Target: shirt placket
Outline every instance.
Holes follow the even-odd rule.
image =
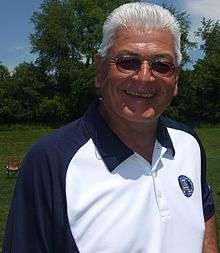
[[[161,169],[161,160],[164,154],[168,151],[167,148],[161,146],[161,145],[157,140],[155,143],[152,159],[152,164],[151,164],[142,157],[140,155],[136,154],[145,164],[148,175],[150,174],[152,178],[153,186],[154,193],[157,205],[161,218],[162,221],[165,221],[170,218],[170,212],[167,200],[164,193],[163,193],[162,189],[159,175],[158,170]]]
[[[161,165],[162,161],[161,160],[163,156],[167,151],[167,149],[166,148],[161,146],[161,144],[157,141],[155,144],[153,154],[151,169],[151,173],[154,189],[155,196],[158,208],[162,221],[165,221],[170,218],[170,212],[167,200],[165,195],[162,189],[159,175],[158,170],[161,169]]]

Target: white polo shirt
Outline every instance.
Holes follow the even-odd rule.
[[[37,252],[62,252],[102,253],[201,253],[204,234],[204,222],[214,215],[214,209],[211,193],[206,181],[206,172],[205,155],[200,142],[194,132],[182,124],[160,117],[158,122],[157,137],[154,148],[152,164],[148,163],[143,157],[129,149],[109,128],[97,110],[97,103],[94,103],[82,118],[58,130],[35,145],[26,157],[17,185],[13,204],[7,228],[5,243],[6,247],[11,247],[15,239],[17,248],[16,253]],[[35,247],[47,251],[38,251],[16,240],[15,231],[21,233],[23,237],[29,237]],[[18,214],[25,229],[10,225]],[[27,233],[32,227],[33,235]],[[25,187],[28,192],[23,197]]]

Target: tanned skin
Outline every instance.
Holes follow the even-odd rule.
[[[215,217],[211,217],[205,224],[205,235],[203,247],[203,253],[219,253],[218,245],[217,240],[216,224]]]

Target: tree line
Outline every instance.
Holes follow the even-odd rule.
[[[19,64],[11,74],[5,65],[0,64],[0,123],[29,123],[64,124],[82,115],[90,102],[94,99],[96,92],[94,85],[95,76],[94,57],[101,40],[102,25],[107,15],[115,8],[121,4],[133,1],[79,0],[44,0],[39,10],[33,13],[31,20],[34,26],[34,32],[29,36],[33,53],[37,53],[38,57],[34,62],[28,63],[26,62]],[[191,70],[184,67],[190,62],[189,50],[197,47],[196,43],[191,42],[189,38],[189,30],[190,26],[189,15],[185,12],[178,12],[173,7],[167,6],[178,19],[181,25],[182,36],[181,34],[183,61],[180,67],[179,94],[165,113],[173,118],[195,125],[205,121],[214,124],[219,123],[220,117],[220,23],[211,19],[202,19],[200,28],[196,31],[196,35],[201,41],[201,48],[204,53],[204,57],[196,62]]]

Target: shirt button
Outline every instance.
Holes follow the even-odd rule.
[[[158,194],[158,198],[162,198],[162,194],[161,191],[158,191],[157,196]]]

